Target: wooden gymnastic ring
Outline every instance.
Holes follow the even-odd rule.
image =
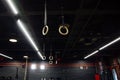
[[[46,25],[45,25],[42,30],[42,34],[45,35],[48,33],[49,29],[50,28]]]
[[[59,33],[62,35],[67,35],[69,32],[68,27],[70,26],[64,25],[60,25],[59,29]],[[61,31],[61,29],[65,29],[67,31],[65,33]]]
[[[43,56],[43,60],[46,60],[46,56]]]
[[[53,56],[49,56],[49,60],[53,60]]]
[[[53,61],[49,61],[49,64],[53,64]]]

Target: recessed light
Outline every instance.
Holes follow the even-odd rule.
[[[17,39],[9,39],[10,42],[15,42],[13,43],[17,42]]]

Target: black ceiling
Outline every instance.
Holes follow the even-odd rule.
[[[20,15],[18,16],[14,16],[9,9],[5,4],[4,0],[0,0],[0,53],[2,53],[10,56],[14,58],[19,60],[23,59],[23,55],[27,55],[29,56],[31,60],[41,60],[22,33],[19,29],[16,23],[16,18],[22,18],[29,29],[29,30],[35,41],[43,53],[47,58],[52,54],[53,56],[61,59],[61,62],[84,59],[83,58],[83,57],[109,42],[120,36],[120,6],[118,0],[111,0],[113,1],[107,0],[56,0],[47,0],[47,23],[49,27],[49,31],[47,35],[45,36],[42,35],[42,29],[44,26],[44,0],[14,0],[20,13]],[[94,55],[98,57],[105,56],[111,56],[118,55],[120,51],[119,46],[120,48],[120,42],[118,42],[106,49],[100,52],[96,55]],[[69,34],[65,36],[61,35],[58,31],[59,25],[63,24],[62,23],[61,15],[62,13],[61,7],[63,7],[64,21],[65,23],[70,25],[69,28]],[[11,43],[7,40],[12,37],[17,38],[18,42],[16,43]],[[90,57],[93,58],[95,57]]]

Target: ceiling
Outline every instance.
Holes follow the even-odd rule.
[[[54,59],[58,59],[61,62],[67,62],[79,60],[83,59],[84,57],[102,46],[120,36],[120,6],[118,1],[116,0],[111,0],[113,1],[107,0],[56,0],[47,0],[47,25],[49,26],[49,30],[46,36],[42,35],[42,30],[44,26],[44,5],[45,1],[43,0],[13,0],[17,6],[18,11],[19,10],[20,14],[17,16],[13,15],[6,4],[5,4],[4,0],[0,0],[0,53],[2,53],[12,57],[16,60],[22,60],[24,55],[27,55],[31,61],[36,60],[41,61],[40,57],[38,55],[34,50],[16,24],[16,18],[21,18],[27,26],[26,26],[29,30],[30,33],[34,39],[35,42],[41,51],[47,58],[47,61],[50,55],[54,55]],[[113,45],[101,51],[97,54],[90,58],[91,59],[97,58],[100,57],[109,57],[113,56],[118,55],[120,51],[119,46],[120,48],[120,42],[118,42]],[[68,35],[61,35],[58,31],[59,27],[62,23],[62,20],[61,16],[64,16],[64,23],[70,25],[68,29],[69,29],[69,31]],[[17,43],[13,43],[9,42],[9,38],[15,38],[19,41]]]

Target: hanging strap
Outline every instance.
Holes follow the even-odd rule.
[[[61,12],[62,24],[64,24],[64,18],[63,7],[61,7]]]
[[[45,1],[45,5],[44,8],[45,6],[44,12],[45,10],[44,15],[44,25],[47,25],[47,11],[46,0]]]
[[[50,56],[52,56],[52,45],[50,51]]]
[[[52,48],[51,46],[50,53],[49,60],[53,60],[52,52]]]
[[[43,54],[44,52],[43,60],[46,60],[45,51],[45,44],[43,44]]]
[[[43,44],[43,50],[45,56],[45,44]]]

